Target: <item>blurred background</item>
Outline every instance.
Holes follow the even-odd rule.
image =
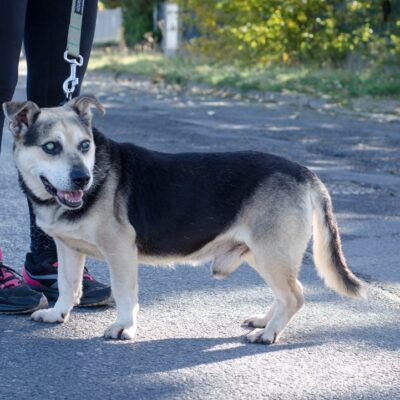
[[[95,41],[96,47],[90,68],[108,70],[118,73],[131,73],[148,76],[155,80],[184,85],[190,82],[204,83],[217,87],[230,87],[246,92],[254,90],[278,92],[296,92],[317,95],[346,103],[349,99],[365,96],[398,98],[400,91],[400,1],[392,0],[357,1],[331,0],[180,0],[172,2],[155,0],[102,0],[99,5],[98,23]]]

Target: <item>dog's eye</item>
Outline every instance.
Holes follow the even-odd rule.
[[[59,143],[50,141],[50,142],[45,143],[42,147],[43,150],[47,153],[53,155],[57,154],[61,152],[61,146]]]
[[[82,142],[81,142],[79,146],[80,151],[83,153],[85,153],[89,151],[90,147],[90,141],[86,140]]]

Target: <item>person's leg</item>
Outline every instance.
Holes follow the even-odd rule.
[[[4,121],[4,116],[1,104],[12,99],[18,79],[18,67],[24,30],[25,19],[25,15],[27,0],[11,2],[6,0],[0,0],[0,52],[2,59],[0,66],[0,151],[1,149],[1,143]]]
[[[10,1],[8,0],[0,0],[0,52],[2,59],[0,66],[0,151],[4,120],[1,104],[12,99],[17,82],[18,76],[18,66],[24,29],[27,0]],[[0,248],[0,313],[18,313],[31,312],[39,308],[47,306],[47,301],[45,297],[34,291],[24,284],[15,271],[2,263],[2,252]]]
[[[63,83],[70,73],[70,65],[62,58],[66,48],[72,0],[28,0],[24,42],[28,68],[27,89],[27,98],[35,103],[40,107],[51,107],[60,105],[65,98],[62,87]],[[54,241],[36,226],[34,212],[29,204],[31,223],[31,252],[27,254],[23,275],[27,283],[46,294],[49,299],[53,300],[58,297],[57,279],[57,254]],[[97,0],[86,0],[84,6],[80,52],[84,59],[84,65],[76,70],[80,82],[73,95],[78,96],[91,51],[96,21],[97,9]],[[83,290],[81,304],[86,306],[103,304],[108,302],[111,295],[110,288],[95,281],[86,271],[84,275]]]

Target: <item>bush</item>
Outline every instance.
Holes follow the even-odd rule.
[[[124,36],[127,46],[131,47],[144,40],[144,34],[153,30],[153,6],[159,2],[156,0],[105,0],[101,2],[108,8],[121,7],[123,12],[123,16]]]
[[[333,64],[342,63],[350,53],[356,53],[367,59],[400,61],[400,2],[387,0],[378,1],[310,0],[178,0],[183,10],[183,19],[186,26],[195,26],[200,33],[198,37],[191,40],[188,47],[196,51],[216,59],[225,61],[236,60],[244,64],[265,64],[276,61],[291,63],[309,61],[321,63],[328,61]]]

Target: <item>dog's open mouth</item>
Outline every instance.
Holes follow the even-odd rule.
[[[83,190],[69,191],[64,191],[56,189],[45,177],[41,176],[40,177],[45,188],[48,193],[57,199],[60,204],[65,206],[69,208],[75,209],[81,207],[83,203],[83,197],[84,193]]]

